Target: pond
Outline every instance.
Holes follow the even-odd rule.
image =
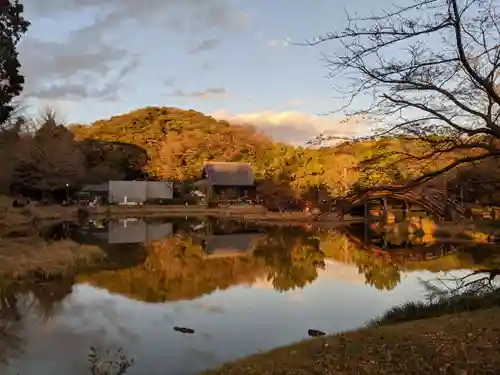
[[[68,237],[80,243],[101,246],[113,260],[108,267],[84,272],[73,279],[3,290],[0,317],[0,371],[7,375],[90,374],[87,356],[91,346],[107,350],[123,349],[123,353],[136,361],[127,374],[192,374],[238,358],[308,338],[308,329],[334,333],[361,327],[391,307],[411,299],[423,299],[426,294],[425,281],[431,281],[448,273],[460,275],[476,268],[489,266],[497,251],[442,244],[401,248],[393,247],[390,252],[370,245],[359,235],[360,227],[342,230],[262,227],[244,223],[204,218],[198,219],[149,221],[134,219],[105,222],[88,222],[78,226],[68,224],[45,230],[42,235],[55,240]]]

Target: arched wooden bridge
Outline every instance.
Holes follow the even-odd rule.
[[[369,192],[354,198],[349,202],[349,206],[346,213],[352,213],[353,211],[371,203],[387,204],[387,200],[395,201],[399,201],[407,207],[409,205],[418,205],[428,213],[441,219],[447,217],[447,208],[453,217],[461,217],[465,216],[465,209],[456,202],[454,198],[448,196],[441,190],[433,188],[421,188],[417,191],[400,191],[380,190]]]

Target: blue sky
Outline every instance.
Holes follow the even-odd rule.
[[[55,107],[67,122],[88,123],[149,105],[173,106],[196,110],[238,122],[252,122],[276,138],[300,144],[324,130],[344,134],[363,131],[363,125],[339,124],[338,118],[317,115],[337,108],[331,82],[325,78],[329,70],[319,58],[321,52],[332,52],[335,46],[325,44],[314,48],[287,44],[285,40],[300,42],[325,32],[342,28],[346,24],[345,7],[351,12],[374,12],[390,4],[364,0],[178,0],[24,0],[26,16],[33,24],[20,48],[23,68],[27,81],[23,102],[33,111],[47,105]]]

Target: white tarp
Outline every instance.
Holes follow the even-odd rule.
[[[147,197],[147,181],[109,181],[109,203],[120,203],[125,202],[129,203],[134,202],[142,202],[146,201]]]

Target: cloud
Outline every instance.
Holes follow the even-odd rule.
[[[124,79],[136,69],[139,63],[138,58],[117,47],[113,47],[97,41],[91,47],[86,43],[78,44],[81,40],[77,34],[70,37],[75,43],[63,46],[59,43],[29,39],[22,44],[20,57],[23,73],[26,77],[26,83],[22,98],[35,98],[43,100],[77,100],[86,99],[91,97],[102,100],[116,100],[118,92]],[[78,48],[79,44],[84,48]]]
[[[290,44],[290,40],[287,38],[286,38],[282,40],[272,39],[267,41],[267,46],[272,48],[281,47],[288,47]]]
[[[213,66],[210,62],[205,61],[205,63],[204,61],[200,67],[202,71],[206,71],[213,70],[214,67]]]
[[[210,100],[220,97],[229,97],[229,94],[225,88],[219,87],[214,88],[209,88],[205,90],[201,91],[197,91],[187,92],[179,89],[175,91],[171,94],[173,96],[189,98],[194,98]]]
[[[269,135],[277,141],[285,142],[298,145],[303,144],[321,134],[342,137],[348,137],[363,133],[366,129],[361,122],[352,119],[348,121],[341,121],[328,116],[322,116],[294,111],[277,112],[271,111],[237,114],[232,114],[224,110],[222,110],[211,113],[213,117],[226,120],[231,123],[240,124],[250,124],[255,126]]]
[[[134,0],[53,0],[48,1],[32,0],[24,0],[26,9],[38,17],[56,18],[64,14],[77,12],[81,13],[86,12],[105,15],[106,21],[97,26],[102,29],[113,29],[119,24],[123,24],[129,21],[142,25],[174,29],[180,31],[197,33],[208,28],[232,27],[237,26],[240,17],[235,17],[229,0],[144,0],[140,1]]]
[[[233,8],[230,0],[52,0],[48,1],[32,0],[24,0],[27,18],[33,23],[19,49],[23,75],[27,78],[23,97],[39,99],[64,99],[70,97],[74,100],[94,97],[99,98],[118,99],[117,91],[127,83],[122,79],[137,68],[144,51],[138,50],[142,47],[137,45],[133,51],[127,41],[132,38],[152,32],[156,33],[171,30],[196,36],[209,30],[237,30],[240,26],[240,18]],[[51,35],[45,31],[54,29],[49,24],[65,19],[72,28],[66,31],[60,28],[58,34],[52,34],[52,39],[40,39],[40,35]],[[206,40],[197,47],[207,51],[217,43],[213,40]],[[116,72],[129,71],[118,82]],[[112,95],[108,95],[111,90],[116,92]],[[91,20],[82,25],[83,20]],[[86,90],[83,85],[90,86]]]
[[[169,87],[174,85],[175,81],[176,80],[172,77],[167,77],[169,78],[165,79],[164,84],[165,86]]]
[[[190,55],[191,54],[197,54],[201,52],[210,51],[215,49],[219,46],[221,42],[220,40],[215,38],[210,38],[212,39],[206,39],[202,41],[188,51]]]
[[[296,107],[304,104],[304,102],[303,100],[295,99],[291,99],[285,103],[287,106]]]

